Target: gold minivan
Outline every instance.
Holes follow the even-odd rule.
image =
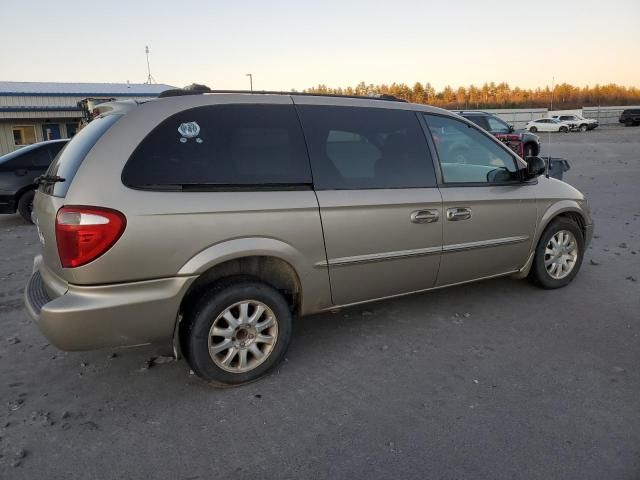
[[[538,157],[521,158],[478,126],[446,110],[389,99],[273,93],[199,93],[173,90],[172,95],[142,103],[127,101],[100,105],[103,113],[73,138],[42,177],[33,207],[42,248],[24,295],[29,313],[53,344],[68,351],[164,342],[173,345],[185,356],[194,372],[213,383],[238,384],[258,378],[281,361],[289,343],[293,318],[365,302],[505,275],[528,277],[543,288],[565,287],[577,274],[593,229],[590,209],[582,193],[567,184],[544,175],[546,163]]]

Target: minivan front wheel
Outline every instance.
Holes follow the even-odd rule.
[[[537,247],[533,265],[529,276],[535,283],[546,289],[551,289],[563,287],[570,283],[577,274],[582,262],[584,251],[584,239],[582,231],[573,220],[562,218],[557,218],[551,222],[541,237]]]
[[[186,347],[185,355],[191,367],[196,374],[206,380],[215,384],[235,385],[250,382],[259,378],[280,362],[286,352],[290,339],[292,319],[291,311],[283,295],[271,286],[255,281],[220,282],[199,300],[183,321],[188,322],[183,343]]]

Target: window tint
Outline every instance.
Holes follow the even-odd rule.
[[[376,108],[325,106],[298,106],[308,145],[316,190],[432,187],[436,185],[433,167],[425,137],[415,113],[411,111]]]
[[[50,144],[48,147],[50,159],[48,163],[47,162],[47,167],[51,162],[51,160],[55,158],[58,154],[68,142],[55,142],[57,143]]]
[[[167,118],[144,139],[134,152],[125,167],[122,176],[124,184],[137,188],[152,188],[214,185],[221,186],[289,185],[311,184],[310,169],[300,125],[294,107],[289,105],[216,105],[189,109]]]
[[[438,152],[444,183],[493,183],[515,180],[516,164],[511,154],[490,138],[476,129],[460,121],[447,117],[424,114]]]
[[[489,125],[489,131],[499,133],[509,133],[510,131],[509,125],[501,120],[494,117],[486,117]]]
[[[486,121],[485,117],[480,115],[469,115],[464,117],[466,118],[480,127],[484,129],[489,130],[489,125]]]
[[[47,171],[47,175],[63,177],[65,181],[53,183],[43,184],[39,187],[41,191],[50,195],[61,197],[65,197],[72,180],[87,154],[100,138],[121,116],[113,114],[102,117],[98,117],[77,133],[74,137],[58,155],[51,164]]]
[[[41,146],[28,154],[28,162],[30,166],[35,167],[43,168],[47,168],[51,162],[52,157],[51,157],[48,146]]]

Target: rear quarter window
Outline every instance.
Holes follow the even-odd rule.
[[[79,132],[74,137],[60,152],[52,162],[46,175],[63,177],[64,181],[53,183],[44,184],[40,186],[40,191],[47,194],[58,197],[65,197],[74,177],[86,156],[99,139],[122,115],[114,114],[96,118]]]
[[[122,173],[122,183],[132,188],[156,190],[193,188],[217,186],[222,188],[236,186],[244,187],[311,186],[312,180],[303,135],[294,107],[290,105],[235,105],[200,106],[169,116],[146,136],[130,157]]]

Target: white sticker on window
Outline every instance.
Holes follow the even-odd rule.
[[[182,135],[181,141],[192,138],[197,137],[200,132],[200,127],[195,121],[193,122],[182,123],[178,128],[178,132]]]

